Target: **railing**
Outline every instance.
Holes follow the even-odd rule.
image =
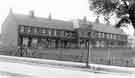
[[[60,60],[67,61],[82,62],[86,62],[87,58],[86,55],[87,57],[86,53],[87,55],[87,50],[85,49],[28,49],[27,52],[23,51],[22,56],[21,56],[19,51],[16,50],[18,49],[13,49],[5,47],[1,47],[0,50],[0,54],[4,55],[15,56],[28,57],[35,58],[49,59]],[[120,55],[122,56],[119,56],[119,58],[115,56],[116,55],[117,55],[119,54],[115,54],[114,56],[112,59],[112,53],[111,55],[109,59],[108,59],[106,55],[103,54],[104,51],[100,50],[102,49],[96,50],[98,49],[93,50],[92,48],[92,53],[91,57],[92,55],[91,59],[92,63],[107,65],[119,66],[130,67],[134,67],[135,65],[133,62],[133,60],[129,58],[125,58],[127,57]],[[99,54],[92,54],[96,52]],[[115,51],[118,51],[116,48]],[[119,52],[114,52],[117,53]]]

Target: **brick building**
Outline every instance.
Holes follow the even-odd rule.
[[[87,48],[88,46],[88,41],[90,41],[91,45],[94,47],[126,47],[127,45],[127,36],[125,35],[124,34],[122,30],[114,27],[109,24],[102,24],[98,22],[98,18],[96,21],[97,22],[90,22],[85,18],[82,20],[78,20],[77,24],[71,21],[65,21],[53,19],[51,15],[47,18],[36,17],[33,11],[30,12],[30,15],[16,14],[11,11],[7,17],[2,25],[2,40],[5,46],[6,45],[18,46],[26,44],[28,47],[43,48]],[[79,25],[78,26],[76,29],[75,25]]]

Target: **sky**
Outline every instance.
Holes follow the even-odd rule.
[[[32,10],[35,12],[35,16],[44,17],[48,17],[49,13],[51,13],[52,17],[52,18],[56,19],[65,20],[71,20],[76,19],[80,18],[78,19],[83,19],[84,16],[86,16],[89,21],[94,21],[96,16],[89,10],[89,7],[88,0],[1,0],[0,5],[0,25],[1,25],[7,16],[9,12],[9,9],[12,8],[13,13],[29,14],[29,11]],[[102,21],[102,17],[100,20]]]

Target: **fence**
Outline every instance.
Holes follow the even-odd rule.
[[[135,64],[134,64],[132,59],[135,55],[134,51],[129,48],[113,48],[109,49],[105,48],[92,48],[90,54],[91,54],[90,56],[90,60],[92,63],[101,64],[110,65],[125,66],[132,67],[130,66],[134,67],[135,65]],[[23,57],[28,57],[37,58],[46,59],[61,60],[68,61],[81,62],[85,63],[87,60],[87,54],[88,50],[86,49],[59,49],[61,48],[56,49],[52,48],[54,49],[45,48],[47,49],[28,49],[27,53],[25,53],[24,52]],[[16,52],[16,50],[12,48],[0,48],[0,54],[8,55],[19,56],[20,56],[20,53],[18,52]]]

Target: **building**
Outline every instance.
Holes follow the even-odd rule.
[[[116,26],[117,27],[118,27],[123,30],[124,34],[127,35],[128,45],[129,47],[134,48],[135,48],[135,31],[131,21],[129,18],[129,16],[123,16],[123,17]]]
[[[90,41],[91,45],[94,47],[126,47],[127,45],[127,36],[125,35],[124,34],[122,30],[114,27],[109,24],[102,24],[98,22],[98,18],[95,23],[89,22],[87,20],[85,16],[83,20],[79,20],[75,23],[71,21],[65,21],[53,19],[51,15],[50,14],[48,18],[43,18],[37,17],[35,16],[33,11],[30,11],[30,15],[16,14],[11,11],[7,17],[2,25],[2,40],[4,44],[5,45],[18,46],[25,45],[29,47],[40,48],[87,48],[88,46],[88,41]],[[79,25],[78,26],[76,29],[75,25]]]
[[[124,33],[122,29],[116,27],[109,24],[110,23],[105,24],[99,23],[98,17],[95,22],[91,22],[87,21],[87,19],[85,16],[81,21],[80,19],[73,21],[66,21],[54,19],[50,14],[47,18],[35,17],[33,10],[32,12],[31,10],[29,15],[17,14],[10,11],[9,15],[7,17],[2,25],[2,41],[3,45],[13,48],[11,46],[15,47],[22,46],[26,46],[32,51],[28,53],[31,53],[36,52],[34,56],[33,54],[32,57],[35,57],[49,59],[56,59],[60,60],[60,59],[64,60],[80,62],[86,62],[87,60],[88,47],[92,46],[91,51],[91,60],[93,63],[106,64],[111,64],[107,62],[111,60],[113,65],[118,65],[123,66],[127,65],[126,61],[129,60],[135,56],[133,50],[129,47],[128,36]],[[130,60],[131,66],[135,66]],[[90,42],[90,46],[88,45]]]

